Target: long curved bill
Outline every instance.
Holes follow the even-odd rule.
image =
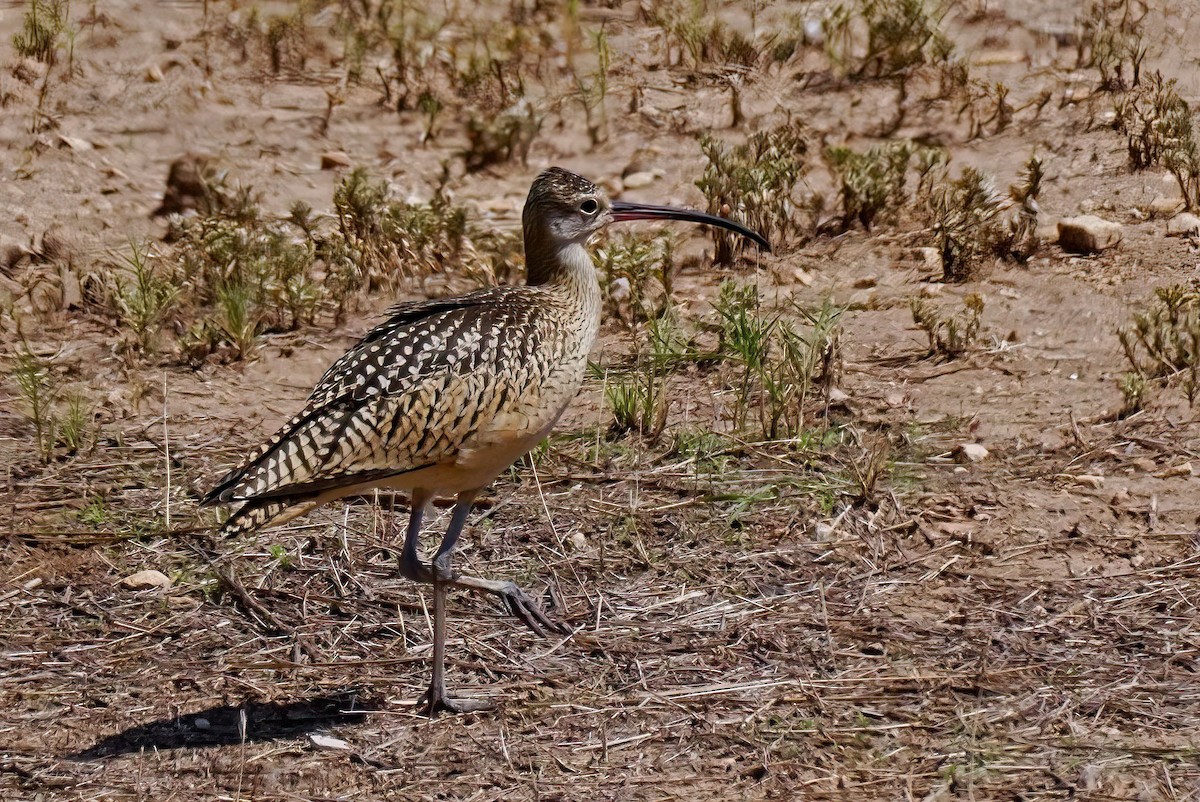
[[[611,205],[612,218],[615,222],[641,220],[680,220],[723,228],[737,233],[753,241],[763,250],[770,252],[771,248],[767,239],[760,234],[741,224],[721,217],[682,208],[620,201],[613,201]]]

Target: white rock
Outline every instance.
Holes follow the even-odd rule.
[[[343,751],[351,751],[352,748],[349,743],[341,739],[317,734],[309,734],[310,741],[314,747],[324,750]]]
[[[821,19],[813,17],[805,19],[803,26],[805,43],[812,45],[820,45],[824,44],[825,38],[824,26]]]
[[[630,189],[634,190],[650,186],[656,179],[655,173],[649,171],[640,171],[629,174],[623,178],[623,185],[625,189]]]
[[[320,166],[322,170],[326,170],[350,167],[352,163],[350,158],[345,152],[339,151],[328,151],[320,155]]]
[[[1166,230],[1167,236],[1195,236],[1200,235],[1200,217],[1194,214],[1184,212],[1177,215],[1168,221]]]
[[[831,405],[846,405],[850,399],[849,395],[837,387],[832,387],[828,393],[828,403]]]
[[[1090,214],[1072,218],[1064,218],[1058,222],[1058,243],[1063,249],[1079,253],[1095,253],[1109,249],[1117,245],[1122,239],[1122,227],[1118,224]]]
[[[989,452],[983,445],[976,443],[962,443],[956,450],[956,454],[959,462],[980,462],[989,456]]]
[[[58,137],[58,144],[60,148],[68,148],[75,151],[89,151],[94,149],[94,145],[90,142],[81,138],[59,134]]]
[[[164,589],[172,585],[171,579],[161,572],[153,569],[147,569],[128,576],[120,580],[119,584],[125,587],[133,589],[151,589],[155,588]]]
[[[620,303],[630,298],[631,294],[631,285],[629,279],[625,277],[621,277],[611,281],[609,285],[609,295],[615,302]]]
[[[923,247],[916,250],[924,268],[937,273],[941,273],[945,270],[941,252],[937,248],[929,247]]]

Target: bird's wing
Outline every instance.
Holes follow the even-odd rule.
[[[537,288],[505,287],[448,300],[401,305],[331,366],[314,389],[303,410],[290,420],[238,467],[229,473],[202,500],[202,504],[262,498],[298,497],[403,474],[453,459],[465,442],[542,379],[534,356],[546,334],[537,303],[528,297]]]

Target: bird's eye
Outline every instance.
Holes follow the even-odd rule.
[[[580,204],[579,208],[581,212],[587,215],[593,215],[598,211],[599,206],[596,200],[592,199],[586,199]]]

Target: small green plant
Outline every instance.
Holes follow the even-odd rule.
[[[796,205],[794,198],[796,187],[807,171],[805,162],[808,146],[803,126],[789,123],[775,129],[752,134],[744,145],[729,146],[706,133],[701,137],[700,146],[707,160],[702,177],[696,183],[707,199],[708,211],[742,221],[768,238],[776,248],[782,247],[802,229],[794,214]],[[721,229],[713,228],[716,264],[729,265],[744,243],[743,239]]]
[[[852,220],[858,220],[868,231],[877,218],[895,214],[903,205],[906,199],[906,177],[911,158],[918,149],[912,142],[901,140],[878,145],[860,153],[843,146],[827,148],[825,158],[839,185],[839,195],[843,210],[843,225],[848,228]]]
[[[524,165],[527,161],[529,151],[541,128],[542,118],[530,101],[523,97],[512,105],[494,113],[473,111],[468,119],[466,130],[468,144],[462,153],[467,172],[476,172],[490,166],[509,162],[516,158]],[[591,123],[589,118],[589,133],[591,133]]]
[[[954,47],[940,28],[945,12],[945,6],[923,0],[847,0],[832,6],[823,21],[827,55],[837,70],[849,78],[858,80],[906,77],[914,70],[925,65],[948,60]]]
[[[67,393],[59,422],[57,440],[72,453],[83,451],[94,438],[93,409],[83,394],[76,391]]]
[[[606,31],[602,29],[594,34],[597,68],[590,78],[585,78],[571,66],[580,105],[583,109],[588,136],[593,148],[606,141],[608,137],[606,103],[608,91],[609,71],[611,64],[611,52]]]
[[[613,312],[634,331],[643,322],[659,318],[669,311],[674,278],[677,268],[673,257],[674,241],[670,232],[664,231],[651,238],[627,232],[616,236],[603,245],[598,252],[600,270],[606,294],[613,307]]]
[[[300,3],[298,8],[290,15],[272,17],[267,23],[264,38],[270,61],[272,73],[278,74],[285,69],[302,74],[306,64],[309,45],[309,32],[304,3]]]
[[[971,293],[964,297],[962,310],[948,315],[941,314],[927,299],[914,298],[910,305],[914,323],[927,334],[929,341],[929,353],[949,359],[957,358],[973,348],[978,338],[985,304],[983,297],[977,293]]]
[[[1191,405],[1200,394],[1200,289],[1193,285],[1173,285],[1157,289],[1151,302],[1142,310],[1134,313],[1132,324],[1118,329],[1118,337],[1134,375],[1142,380],[1140,390],[1137,379],[1122,379],[1122,391],[1127,400],[1132,396],[1140,400],[1145,391],[1145,384],[1151,382],[1168,382],[1177,376],[1181,376],[1180,386]]]
[[[1133,0],[1093,0],[1077,21],[1077,66],[1097,69],[1100,79],[1100,89],[1106,91],[1122,91],[1140,83],[1142,63],[1149,53],[1139,26],[1148,7]]]
[[[124,274],[114,273],[111,297],[120,323],[131,331],[137,348],[143,352],[152,352],[159,331],[176,304],[179,296],[179,289],[171,279],[160,275],[160,260],[152,252],[149,243],[130,240],[128,254],[122,254],[121,259],[124,264]]]
[[[1131,90],[1116,102],[1114,127],[1125,136],[1131,166],[1135,169],[1146,169],[1162,165],[1174,176],[1188,208],[1193,209],[1200,205],[1200,150],[1189,105],[1179,94],[1175,79],[1165,80],[1157,70],[1142,85]]]
[[[69,0],[30,0],[30,4],[23,19],[23,26],[21,31],[13,35],[12,40],[14,51],[21,57],[32,58],[52,66],[57,62],[58,53],[67,25],[69,14]]]
[[[710,4],[704,0],[673,1],[650,4],[646,13],[648,22],[662,30],[668,65],[674,64],[672,51],[679,52],[681,61],[684,56],[690,61],[692,69],[698,70],[710,67],[751,69],[762,57],[763,49],[750,38],[719,20]]]
[[[965,167],[959,177],[934,186],[926,200],[926,211],[930,219],[931,245],[941,254],[945,281],[963,281],[971,278],[986,258],[1008,255],[1013,233],[1003,222],[1001,215],[1008,201],[996,190],[993,180],[972,167]]]
[[[1016,206],[1016,213],[1009,218],[1008,227],[1009,256],[1019,263],[1025,264],[1041,245],[1037,232],[1039,211],[1038,199],[1045,173],[1042,160],[1035,153],[1030,156],[1022,170],[1020,183],[1009,187],[1009,196]]]
[[[15,358],[11,374],[17,386],[19,399],[26,417],[34,430],[35,450],[41,462],[48,462],[52,456],[57,436],[57,418],[54,410],[59,397],[59,383],[53,372],[50,362],[34,354],[27,344],[22,344],[22,348]]]
[[[620,436],[630,432],[636,432],[651,441],[656,440],[665,428],[669,403],[664,380],[659,371],[649,362],[629,370],[610,373],[607,377],[604,389],[605,397],[613,417],[609,435]]]
[[[793,305],[803,325],[779,312],[765,313],[760,308],[755,287],[728,281],[723,283],[714,308],[720,321],[720,352],[738,371],[731,383],[736,399],[733,424],[736,430],[745,430],[753,413],[760,433],[768,439],[797,436],[805,427],[807,402],[813,398],[815,389],[832,387],[840,361],[840,316],[843,310],[827,302],[813,311]]]
[[[89,499],[87,503],[78,513],[78,517],[81,523],[92,528],[97,529],[105,526],[110,521],[110,513],[103,496],[98,495]]]
[[[1121,376],[1118,382],[1118,386],[1122,394],[1123,404],[1119,416],[1123,418],[1143,409],[1145,405],[1147,391],[1149,383],[1145,377],[1137,373],[1127,372]]]
[[[20,351],[16,352],[10,372],[17,388],[19,402],[25,417],[33,429],[35,452],[39,460],[44,463],[53,460],[57,448],[63,447],[72,455],[88,448],[94,443],[96,431],[93,419],[93,409],[86,396],[77,390],[64,389],[51,361],[36,354],[23,342]]]

